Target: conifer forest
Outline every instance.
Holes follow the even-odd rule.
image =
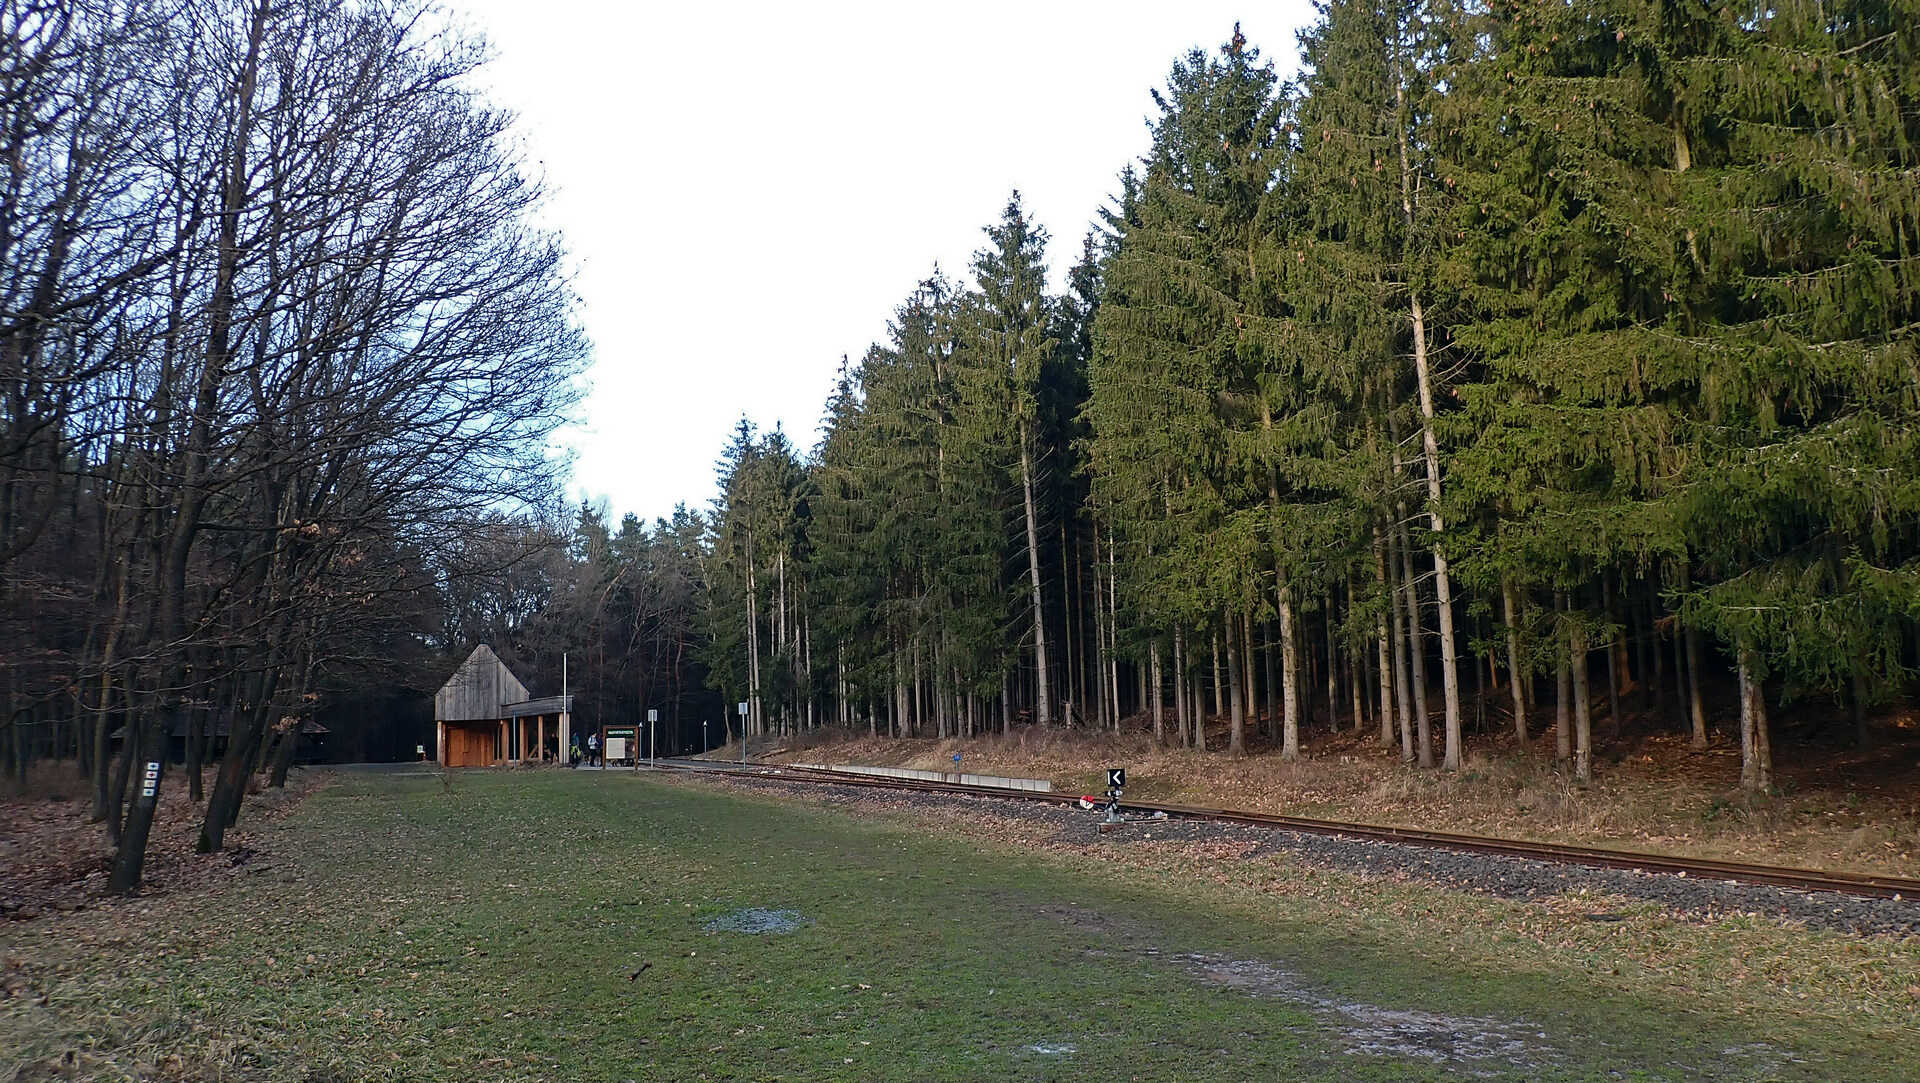
[[[743,422],[720,469],[724,493],[713,511],[706,664],[758,733],[835,723],[895,734],[966,735],[1022,724],[1149,728],[1155,739],[1237,756],[1258,740],[1295,759],[1315,729],[1371,733],[1418,767],[1460,768],[1469,741],[1494,734],[1560,759],[1582,780],[1626,718],[1740,744],[1743,785],[1768,788],[1781,712],[1812,712],[1869,739],[1868,715],[1910,694],[1920,642],[1920,9],[1909,3],[1686,4],[1572,0],[1365,4],[1330,0],[1300,38],[1300,76],[1290,83],[1243,37],[1177,58],[1155,101],[1148,142],[1085,238],[1062,254],[1013,193],[967,268],[935,270],[901,301],[880,342],[844,364],[812,453]],[[1047,288],[1052,264],[1071,264],[1060,295]]]
[[[1740,749],[1743,786],[1767,791],[1776,760],[1872,739],[1874,719],[1910,706],[1920,665],[1920,1],[1326,0],[1296,42],[1224,41],[1173,57],[1133,163],[1086,163],[1116,176],[1085,237],[1051,237],[1013,191],[966,266],[929,267],[864,353],[843,359],[815,437],[740,421],[717,468],[719,497],[651,524],[570,499],[553,436],[576,408],[589,358],[559,238],[536,223],[543,185],[472,78],[486,51],[403,0],[0,0],[0,619],[1,767],[72,759],[119,850],[116,885],[137,885],[153,805],[130,801],[134,768],[184,736],[186,779],[203,805],[202,847],[219,850],[258,770],[283,780],[304,720],[347,728],[429,694],[475,643],[488,642],[544,695],[568,679],[594,724],[661,711],[672,752],[714,742],[835,726],[896,736],[965,737],[1030,725],[1141,733],[1209,755],[1309,758],[1318,735],[1364,733],[1415,767],[1457,771],[1477,741],[1551,758],[1585,781],[1623,730],[1663,730]]]

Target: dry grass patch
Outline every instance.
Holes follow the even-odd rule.
[[[1369,736],[1317,734],[1301,761],[1287,762],[1265,748],[1241,758],[1155,746],[1149,735],[1024,727],[969,740],[889,739],[827,729],[808,736],[804,747],[769,751],[766,759],[952,770],[956,752],[965,771],[1047,779],[1066,792],[1098,792],[1109,765],[1129,768],[1129,797],[1387,825],[1835,870],[1914,875],[1920,863],[1920,767],[1910,749],[1896,744],[1858,762],[1841,754],[1816,763],[1795,763],[1781,753],[1779,792],[1755,797],[1738,790],[1738,748],[1690,749],[1683,738],[1658,734],[1608,748],[1592,783],[1580,785],[1542,749],[1520,754],[1506,741],[1476,738],[1462,772],[1423,771],[1405,766]]]

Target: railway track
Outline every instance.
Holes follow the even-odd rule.
[[[1416,847],[1521,858],[1545,862],[1773,886],[1809,892],[1828,892],[1857,897],[1920,900],[1920,880],[1882,875],[1858,875],[1788,867],[1756,865],[1613,849],[1535,842],[1148,801],[1129,801],[1126,808],[1165,813],[1171,818],[1248,825],[1300,833],[1394,843]],[[988,797],[1065,805],[1078,804],[1079,795],[998,788],[928,780],[884,777],[769,764],[745,764],[695,760],[660,760],[656,766],[671,770],[741,774],[769,780]]]

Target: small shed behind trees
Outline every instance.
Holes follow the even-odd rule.
[[[539,761],[564,757],[571,744],[570,696],[530,697],[526,687],[486,644],[478,645],[435,696],[436,759],[446,767],[487,766],[510,762]]]

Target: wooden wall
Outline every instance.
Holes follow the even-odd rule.
[[[452,723],[445,726],[445,767],[489,766],[496,762],[495,751],[498,735],[497,723],[467,724]]]
[[[502,704],[525,701],[530,698],[525,687],[486,644],[477,647],[446,684],[435,695],[435,717],[439,720],[497,720],[503,716]]]

